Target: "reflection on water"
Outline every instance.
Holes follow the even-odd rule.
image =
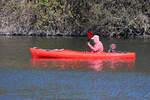
[[[135,66],[135,59],[95,59],[97,60],[89,59],[60,59],[50,58],[48,59],[44,58],[32,58],[30,62],[32,67],[35,68],[53,68],[70,69],[92,69],[97,71],[101,71],[109,69],[110,70],[128,70],[128,71],[133,69]]]
[[[104,40],[100,40],[104,43],[105,51],[107,51],[110,44],[113,43],[117,44],[117,51],[127,51],[136,53],[136,61],[132,60],[119,60],[115,59],[107,60],[91,60],[53,59],[32,59],[28,48],[35,47],[50,49],[56,49],[63,48],[71,50],[75,50],[84,51],[86,47],[87,42],[87,38],[68,38],[60,37],[56,38],[48,37],[50,38],[30,37],[0,37],[0,96],[0,100],[150,100],[150,60],[149,62],[150,57],[149,53],[150,49],[150,40]]]

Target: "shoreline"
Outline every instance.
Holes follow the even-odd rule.
[[[68,37],[66,38],[73,37],[87,37],[87,35],[66,35],[54,34],[56,35],[48,34],[11,34],[3,33],[5,34],[0,34],[0,36],[5,36],[3,37],[7,36],[6,37],[8,36],[13,37],[18,37],[18,36],[22,37],[26,36],[24,37]],[[111,37],[107,36],[109,37],[104,36],[100,36],[101,38],[108,39],[150,39],[150,35],[142,35],[140,36],[130,37],[126,38],[122,37],[116,38],[118,37]]]

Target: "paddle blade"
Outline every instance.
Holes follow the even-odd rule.
[[[89,31],[88,34],[88,38],[91,39],[93,37],[93,33]]]

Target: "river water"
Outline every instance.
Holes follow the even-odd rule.
[[[72,50],[85,51],[86,49],[87,38],[83,37],[49,37],[45,38],[39,37],[6,37],[1,36],[0,39],[0,100],[150,100],[150,52],[150,40],[146,39],[125,40],[105,39],[101,39],[104,45],[105,51],[107,51],[110,44],[113,43],[117,44],[117,50],[124,52],[136,52],[136,60],[122,61],[117,62],[113,61],[93,61],[65,59],[33,59],[29,51],[29,48],[34,47],[49,49],[59,49],[63,48]]]

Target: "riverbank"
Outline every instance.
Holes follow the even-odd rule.
[[[95,35],[96,34],[100,35],[100,37],[119,38],[150,38],[150,5],[149,0],[142,1],[140,0],[124,0],[126,1],[119,0],[115,1],[110,0],[102,1],[96,0],[92,1],[86,0],[79,0],[75,1],[73,0],[59,1],[55,0],[51,1],[45,0],[41,1],[37,0],[8,0],[6,1],[2,0],[0,3],[0,35],[7,35],[36,36],[86,36],[88,31],[92,31]]]
[[[24,36],[22,37],[26,36],[29,37],[27,36],[38,37],[52,37],[50,36],[55,37],[87,37],[87,34],[81,35],[77,35],[73,34],[75,35],[63,33],[56,32],[58,33],[52,33],[41,30],[36,30],[38,31],[33,31],[26,33],[28,32],[23,33],[21,33],[25,31],[22,31],[8,32],[4,33],[6,32],[0,32],[0,36],[7,36],[5,37],[9,36],[11,37],[20,36]],[[111,39],[150,39],[150,35],[142,35],[138,36],[124,37],[116,37],[102,36],[100,34],[100,38]]]

